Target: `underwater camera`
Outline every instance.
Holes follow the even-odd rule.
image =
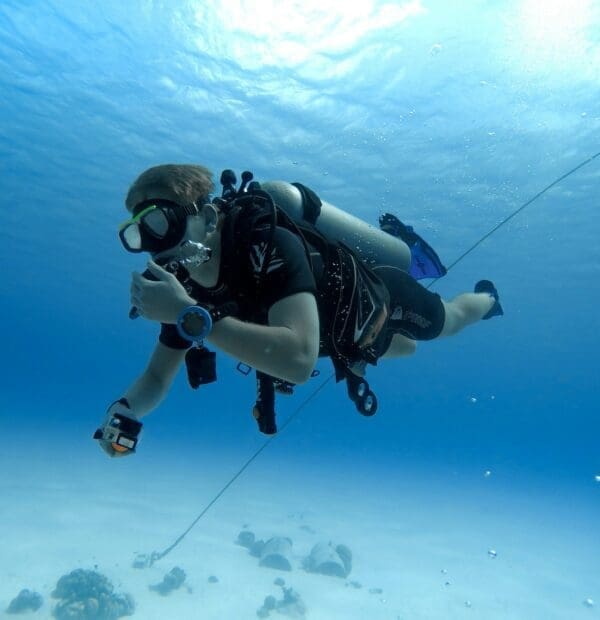
[[[129,450],[134,451],[138,441],[138,437],[142,428],[142,423],[137,420],[119,413],[113,413],[103,427],[97,429],[94,434],[93,438],[97,440],[102,440],[111,443],[113,448],[120,453]]]

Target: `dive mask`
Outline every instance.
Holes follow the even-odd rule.
[[[176,246],[182,241],[186,230],[187,215],[199,215],[199,209],[195,204],[183,205],[164,199],[151,199],[139,203],[133,210],[133,217],[120,225],[119,230],[119,237],[126,250],[130,252],[148,252],[152,254],[160,253]]]

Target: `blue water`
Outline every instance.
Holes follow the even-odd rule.
[[[58,463],[77,457],[78,467],[116,471],[90,438],[106,409],[143,370],[157,337],[156,325],[128,319],[130,272],[144,268],[144,259],[125,254],[115,233],[126,214],[122,201],[129,185],[144,168],[161,163],[202,163],[218,174],[224,168],[251,169],[257,179],[301,180],[325,199],[376,226],[378,215],[390,210],[415,227],[449,264],[527,200],[600,149],[600,5],[592,0],[541,2],[531,0],[484,2],[362,2],[353,8],[343,2],[143,1],[88,3],[1,0],[0,7],[0,145],[2,364],[1,412],[6,442],[19,446],[14,471],[26,470],[29,449],[45,451]],[[263,455],[278,473],[288,467],[325,472],[360,494],[361,471],[401,487],[415,470],[444,489],[444,480],[475,494],[487,469],[498,482],[497,493],[510,505],[511,489],[532,489],[531,502],[556,494],[572,500],[588,525],[600,509],[598,382],[600,272],[599,157],[563,181],[488,238],[433,287],[445,298],[470,289],[480,277],[495,280],[506,316],[472,327],[454,338],[420,345],[414,358],[382,362],[368,374],[381,406],[373,419],[359,417],[341,385],[328,384]],[[162,407],[145,420],[144,440],[126,472],[138,472],[157,460],[184,476],[187,454],[227,458],[222,484],[263,441],[250,414],[255,382],[236,373],[234,359],[219,356],[219,383],[193,393],[181,375]],[[331,371],[327,361],[319,361],[321,375],[278,404],[280,422],[290,416]],[[600,584],[599,540],[591,529],[587,542],[591,563],[581,569]],[[582,613],[581,601],[593,594],[584,588],[572,614]],[[272,469],[255,462],[264,484]],[[4,470],[0,477],[14,484],[16,474]]]

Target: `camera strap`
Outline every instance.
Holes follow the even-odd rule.
[[[185,360],[187,371],[188,381],[192,389],[197,389],[201,385],[212,383],[217,380],[216,366],[216,353],[210,350],[201,342],[189,349],[185,356]],[[213,323],[214,323],[228,316],[236,315],[239,306],[234,302],[228,302],[209,310]]]

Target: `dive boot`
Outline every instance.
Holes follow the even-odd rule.
[[[496,288],[492,282],[488,280],[480,280],[475,284],[474,291],[476,293],[487,293],[496,301],[491,308],[482,318],[483,320],[487,320],[495,316],[501,316],[504,314],[503,309],[499,301],[499,296]]]

